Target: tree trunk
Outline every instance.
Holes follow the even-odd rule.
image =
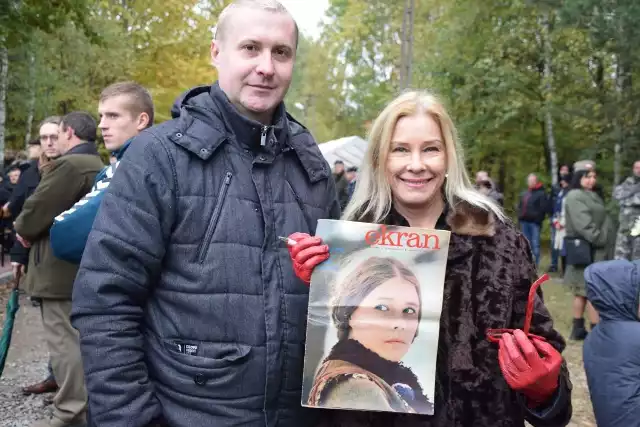
[[[28,110],[26,122],[25,145],[25,149],[28,148],[29,141],[31,140],[31,133],[32,129],[35,110],[36,96],[36,89],[35,66],[35,56],[31,50],[29,53],[29,89]]]
[[[6,39],[2,36],[0,36],[0,167],[4,172],[5,144],[5,135],[6,113],[6,95],[8,84],[8,68],[9,64],[8,55],[8,50],[5,43]]]
[[[399,84],[400,92],[410,87],[411,83],[412,65],[412,59],[413,29],[414,22],[415,0],[405,0],[402,28],[401,47],[400,79]]]
[[[544,87],[544,108],[545,112],[544,116],[546,139],[549,156],[551,173],[551,181],[554,186],[558,184],[557,178],[558,162],[556,144],[553,131],[552,102],[553,89],[552,88],[552,72],[551,68],[552,56],[552,49],[550,37],[550,31],[549,12],[545,11],[542,17],[542,36],[544,55],[544,69],[543,73]]]

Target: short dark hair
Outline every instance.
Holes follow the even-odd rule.
[[[359,169],[355,166],[352,166],[348,168],[347,167],[346,172],[357,172],[358,170]]]
[[[154,104],[150,93],[144,86],[132,81],[115,83],[105,88],[101,93],[99,101],[101,102],[110,98],[121,95],[125,95],[129,97],[130,101],[127,106],[129,111],[135,116],[137,116],[144,112],[149,116],[149,122],[147,127],[152,127],[154,120]]]
[[[73,129],[75,135],[81,140],[89,142],[93,142],[96,140],[97,128],[97,124],[94,118],[89,113],[82,111],[74,111],[64,116],[61,121],[60,125],[64,131],[68,128]]]
[[[344,162],[341,160],[336,160],[334,163],[334,165],[336,165],[340,164],[344,165]]]

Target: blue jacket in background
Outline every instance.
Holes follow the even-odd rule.
[[[120,149],[113,153],[117,159],[116,163],[106,167],[97,175],[91,192],[86,195],[71,208],[57,216],[50,230],[50,241],[54,256],[71,263],[80,264],[86,243],[105,192],[122,157],[133,139],[129,139]]]
[[[587,298],[600,313],[600,322],[586,338],[583,350],[584,364],[597,425],[601,427],[628,427],[640,425],[640,321],[638,314],[640,283],[640,261],[615,260],[596,263],[585,269],[585,278],[587,286]]]

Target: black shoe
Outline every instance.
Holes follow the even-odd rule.
[[[581,341],[585,339],[588,333],[585,327],[584,323],[584,319],[573,319],[573,325],[571,333],[569,339],[577,341]]]

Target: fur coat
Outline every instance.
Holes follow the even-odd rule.
[[[484,211],[460,204],[444,213],[436,227],[452,231],[445,280],[436,370],[435,407],[433,416],[387,413],[332,410],[320,410],[318,427],[523,427],[525,419],[534,427],[566,426],[571,418],[571,384],[565,363],[562,368],[557,391],[546,406],[529,409],[524,397],[510,389],[503,377],[498,362],[498,345],[487,341],[485,330],[492,328],[523,328],[529,288],[537,276],[528,242],[512,224],[499,221]],[[561,353],[566,344],[560,334],[554,329],[551,317],[544,304],[540,290],[535,302],[531,333],[542,336]],[[404,219],[393,210],[386,222],[391,225],[409,225]]]

